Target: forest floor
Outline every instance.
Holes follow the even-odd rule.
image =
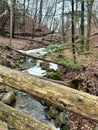
[[[98,39],[96,35],[94,37],[93,35],[91,42],[95,42],[94,43],[92,46],[92,48],[90,49],[94,51],[96,55],[90,54],[89,53],[86,57],[86,62],[82,62],[82,58],[81,60],[81,64],[85,66],[87,68],[83,71],[79,72],[72,70],[63,75],[63,79],[71,79],[71,80],[78,75],[85,77],[87,77],[90,83],[89,88],[88,90],[86,87],[85,91],[97,96],[98,96],[98,76],[97,78],[98,74],[98,48],[95,48],[93,47],[98,46]],[[95,125],[96,127],[96,122],[95,122],[91,120],[85,119],[85,118],[78,115],[74,114],[70,112],[67,112],[67,117],[68,121],[71,126],[71,130],[94,130]],[[12,40],[12,47],[15,49],[24,49],[26,50],[27,48],[31,48],[31,45],[29,41],[28,40],[18,39],[16,39],[16,38]],[[9,38],[1,36],[0,37],[0,43],[4,44],[5,45],[9,45]],[[66,53],[70,53],[67,55],[71,55],[70,51],[68,49]],[[34,45],[35,46],[36,43],[33,43],[32,45],[32,49]]]

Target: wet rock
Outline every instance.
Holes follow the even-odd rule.
[[[51,120],[51,118],[48,112],[45,113],[46,120]]]
[[[1,100],[3,103],[10,105],[16,98],[15,93],[13,91],[9,91],[11,92],[6,93]]]
[[[55,126],[58,127],[62,128],[66,123],[67,123],[66,118],[65,112],[61,112],[58,116],[54,121]]]
[[[58,111],[55,107],[51,106],[49,109],[49,116],[52,118],[56,118]]]

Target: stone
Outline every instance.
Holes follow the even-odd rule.
[[[56,71],[50,71],[52,72],[47,72],[47,73],[46,77],[49,78],[56,80],[62,80],[62,76],[61,76],[60,72]]]
[[[55,107],[51,106],[49,109],[49,116],[52,118],[56,118],[56,116],[58,112],[58,111]]]
[[[1,100],[3,103],[10,105],[16,98],[15,93],[13,91],[9,91],[11,92],[6,93]]]
[[[60,129],[63,130],[70,130],[70,126],[71,125],[67,124],[66,125],[65,124],[63,128]]]
[[[8,86],[5,86],[6,93],[7,92],[13,91],[15,93],[19,90],[17,90]]]
[[[40,62],[40,66],[42,70],[47,70],[45,71],[49,70],[49,63],[42,61],[44,62]]]
[[[5,86],[4,85],[0,85],[0,93],[3,92],[5,92]]]
[[[61,112],[61,114],[60,112],[58,116],[54,121],[54,123],[56,127],[61,127],[65,125],[67,123],[66,118],[65,112]]]

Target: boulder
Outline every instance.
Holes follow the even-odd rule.
[[[49,109],[49,116],[52,118],[56,118],[58,111],[55,107],[51,106]]]
[[[61,128],[67,123],[66,118],[66,113],[65,112],[61,112],[61,114],[60,112],[58,116],[54,121],[54,123],[56,127],[60,127]]]
[[[6,93],[1,100],[3,103],[10,105],[16,98],[15,93],[13,91],[9,91],[11,92]]]

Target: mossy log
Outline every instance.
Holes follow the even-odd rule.
[[[8,106],[1,102],[0,103],[0,119],[4,121],[13,126],[13,128],[15,128],[17,130],[53,130],[52,128],[47,125],[45,125],[45,124],[38,121],[29,117],[29,116],[20,111],[15,109],[16,108],[12,108]]]
[[[52,104],[57,107],[64,110],[65,109],[66,109],[73,112],[81,115],[90,119],[92,119],[98,122],[98,97],[92,95],[79,91],[73,89],[62,85],[51,82],[47,80],[42,79],[38,77],[34,76],[11,69],[0,65],[0,80],[1,82],[11,86],[14,88],[19,89],[17,90],[23,91],[29,94],[47,102]]]

